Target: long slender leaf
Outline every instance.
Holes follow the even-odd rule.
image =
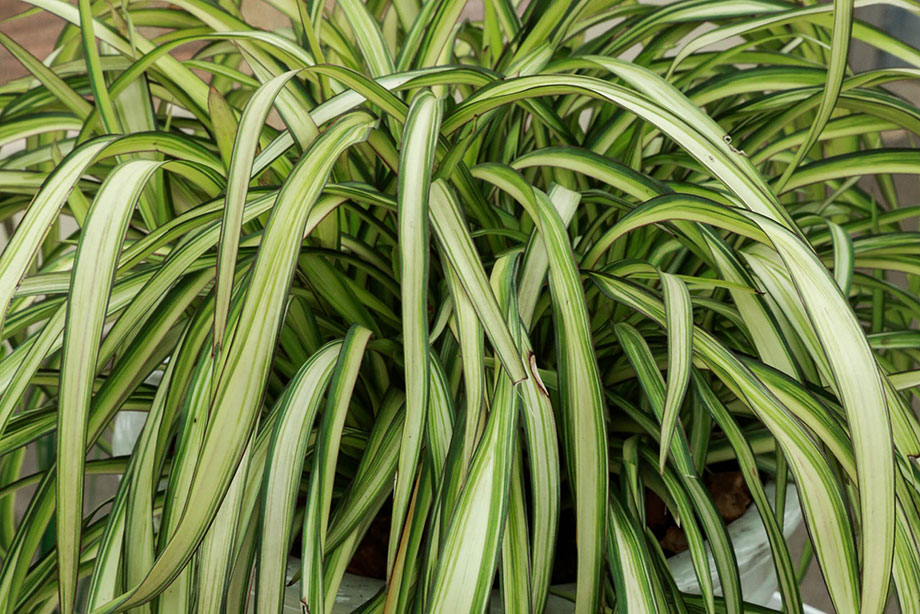
[[[428,395],[428,378],[429,366],[427,297],[429,248],[428,233],[428,204],[431,169],[440,121],[440,104],[432,93],[418,95],[411,107],[403,137],[405,141],[401,154],[398,194],[399,198],[400,276],[403,311],[403,343],[406,374],[406,414],[396,480],[387,563],[388,573],[392,572],[398,544],[402,533],[418,461],[421,443],[421,430],[426,418]]]

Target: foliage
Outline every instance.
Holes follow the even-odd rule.
[[[685,0],[668,4],[486,0],[481,18],[467,19],[463,0],[271,1],[290,26],[267,32],[248,25],[237,0],[26,1],[68,22],[51,56],[41,61],[4,34],[0,42],[31,74],[0,86],[0,144],[18,144],[0,155],[0,217],[9,233],[0,259],[0,612],[245,612],[251,595],[257,613],[280,612],[289,553],[300,559],[299,589],[308,612],[329,612],[348,563],[380,509],[391,506],[387,586],[363,612],[484,612],[497,574],[506,612],[541,612],[548,597],[562,509],[573,507],[577,552],[576,612],[761,612],[745,604],[730,538],[702,479],[712,463],[736,458],[768,534],[786,611],[802,611],[797,574],[781,530],[785,498],[799,496],[813,549],[838,613],[881,613],[893,587],[905,612],[920,612],[919,424],[913,409],[920,383],[920,277],[916,203],[904,202],[892,176],[920,174],[919,150],[888,146],[920,132],[920,110],[885,86],[920,78],[920,51],[854,18],[854,2],[793,4],[775,0]],[[679,593],[644,517],[647,488],[661,496],[687,536],[703,596]],[[146,411],[145,424],[131,456],[111,455],[111,424],[122,411]],[[853,73],[846,63],[852,39],[887,52],[908,66]],[[119,474],[115,498],[97,502],[84,493],[88,475]],[[26,451],[51,448],[37,474],[24,466]],[[724,595],[714,595],[706,548],[711,548]],[[867,0],[858,6],[881,4],[920,12],[909,0]],[[778,483],[775,507],[763,489],[768,477]]]

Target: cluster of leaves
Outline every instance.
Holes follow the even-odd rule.
[[[481,18],[465,18],[466,0],[267,0],[290,20],[290,27],[267,33],[245,23],[237,0],[25,1],[68,22],[51,56],[41,61],[4,34],[0,42],[30,73],[0,87],[0,145],[15,144],[0,156],[0,216],[7,231],[0,266],[0,613],[93,612],[279,612],[289,553],[300,557],[299,595],[311,613],[330,612],[345,569],[382,505],[392,505],[385,590],[362,607],[365,612],[484,612],[498,575],[505,613],[541,612],[548,597],[561,507],[574,506],[577,550],[576,612],[762,612],[745,604],[731,541],[702,479],[711,463],[735,458],[766,529],[786,611],[801,612],[797,573],[782,533],[786,497],[799,497],[810,540],[838,613],[881,613],[894,585],[904,612],[920,612],[920,425],[911,407],[920,385],[920,276],[916,205],[900,202],[892,174],[920,174],[919,150],[887,148],[881,133],[920,134],[920,110],[883,86],[920,77],[920,51],[854,18],[853,1],[684,0],[661,6],[614,0],[485,0]],[[702,596],[681,594],[644,519],[647,489],[660,495],[686,534]],[[846,65],[851,39],[885,51],[912,67],[852,73]],[[111,424],[121,411],[147,412],[131,455],[111,455]],[[119,474],[115,498],[93,502],[83,495],[86,475]],[[45,445],[55,450],[39,473],[26,473],[25,451]],[[864,0],[914,11],[909,0]],[[765,494],[766,475],[776,480],[776,501]],[[710,549],[723,595],[714,595]]]

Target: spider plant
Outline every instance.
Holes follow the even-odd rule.
[[[920,135],[920,110],[886,86],[920,78],[920,51],[853,17],[855,8],[878,4],[920,13],[914,1],[683,0],[661,6],[622,1],[488,0],[472,18],[464,0],[268,0],[288,24],[270,32],[249,26],[237,0],[28,1],[23,17],[43,10],[67,22],[50,57],[35,58],[25,42],[0,35],[0,42],[29,72],[0,89],[0,213],[5,231],[0,270],[0,612],[280,612],[289,555],[300,560],[295,584],[307,613],[330,613],[346,567],[381,508],[391,509],[385,587],[362,612],[484,612],[498,583],[505,613],[542,612],[550,589],[562,511],[573,510],[577,564],[576,613],[763,612],[745,602],[731,540],[703,480],[713,463],[734,459],[763,521],[786,612],[801,612],[800,577],[782,532],[785,499],[799,497],[809,542],[838,613],[881,613],[894,590],[904,612],[920,612],[920,427],[914,409],[920,384],[920,266],[919,203],[907,200],[894,176],[920,174],[920,149],[891,147]],[[662,498],[687,536],[701,595],[679,592],[644,516],[647,491]],[[123,410],[147,413],[131,455],[112,455],[112,423]],[[847,62],[853,40],[895,56],[905,67],[853,73]],[[90,497],[85,485],[100,473],[120,476],[113,497]],[[709,551],[722,588],[715,595]]]

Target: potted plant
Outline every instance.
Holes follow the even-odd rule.
[[[759,515],[785,611],[802,612],[798,575],[783,530],[788,500],[795,497],[837,612],[880,613],[894,590],[905,613],[919,608],[918,493],[918,336],[917,209],[893,176],[918,173],[918,108],[885,86],[918,78],[920,51],[854,18],[854,5],[686,0],[661,6],[627,2],[486,1],[479,14],[460,0],[270,1],[285,24],[269,31],[252,27],[238,0],[26,1],[67,22],[50,57],[34,58],[25,42],[0,34],[0,42],[30,73],[0,86],[1,143],[0,210],[6,233],[0,258],[0,612],[280,612],[289,554],[299,560],[293,586],[306,613],[330,612],[346,570],[358,561],[381,568],[386,587],[359,607],[362,612],[483,612],[496,586],[504,612],[543,612],[553,584],[569,575],[574,612],[760,612],[745,600],[730,519],[749,504]],[[909,66],[852,74],[847,55],[856,40],[898,57]],[[112,424],[128,411],[145,413],[131,453],[112,455]],[[685,546],[700,594],[676,583],[666,555]],[[86,482],[99,473],[119,476],[111,496],[90,496]],[[886,1],[916,13],[913,1]]]

